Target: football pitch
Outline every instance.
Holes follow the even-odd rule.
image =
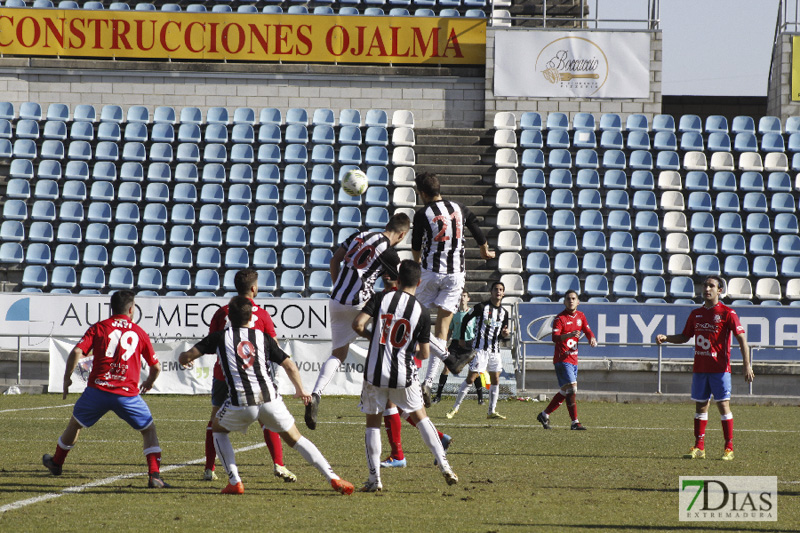
[[[453,400],[447,397],[428,411],[437,427],[454,438],[447,456],[461,481],[448,487],[415,429],[403,422],[403,441],[409,467],[382,471],[383,493],[343,495],[333,492],[323,477],[293,450],[283,447],[287,467],[298,475],[298,483],[284,483],[272,475],[271,462],[259,430],[254,424],[246,435],[231,434],[246,494],[237,497],[218,494],[227,481],[219,464],[220,481],[202,482],[204,429],[210,409],[209,396],[145,396],[154,414],[163,452],[162,475],[174,488],[162,491],[148,490],[141,437],[111,413],[83,434],[68,458],[61,477],[51,476],[41,464],[41,455],[53,452],[77,395],[62,401],[60,395],[0,396],[0,511],[0,530],[5,532],[44,531],[347,531],[482,532],[505,531],[798,531],[800,527],[800,415],[797,407],[738,406],[733,400],[735,461],[721,462],[722,434],[716,408],[710,413],[706,443],[708,459],[691,461],[680,458],[692,444],[693,404],[649,404],[579,403],[579,418],[589,431],[570,431],[564,405],[550,417],[554,428],[546,432],[534,419],[544,404],[511,400],[499,402],[497,409],[507,420],[486,420],[486,408],[468,399],[452,421],[444,417]],[[778,476],[778,522],[679,522],[679,476]],[[320,422],[316,431],[308,430],[302,420],[303,409],[297,399],[285,398],[301,432],[318,446],[338,474],[359,487],[367,478],[364,444],[364,423],[356,398],[325,397],[320,408]],[[384,456],[388,455],[388,443],[383,435]]]

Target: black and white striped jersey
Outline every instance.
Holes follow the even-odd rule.
[[[417,368],[413,359],[418,343],[428,343],[430,339],[430,316],[428,310],[421,305],[414,296],[399,290],[390,292],[376,294],[361,311],[373,317],[373,329],[365,366],[364,379],[375,386],[390,388],[404,388],[412,385],[417,379]]]
[[[237,406],[253,406],[268,402],[279,396],[277,389],[268,369],[269,361],[280,364],[289,357],[278,345],[274,339],[255,329],[226,327],[226,329],[210,334],[194,346],[204,354],[216,353],[227,384],[232,405]]]
[[[509,315],[507,310],[501,306],[494,307],[489,300],[478,304],[462,319],[462,335],[466,333],[465,331],[468,324],[472,318],[476,318],[475,331],[475,337],[473,341],[473,348],[476,350],[482,350],[494,352],[500,352],[501,331],[509,325]]]
[[[449,274],[465,272],[465,246],[464,226],[468,228],[479,245],[485,244],[486,239],[478,224],[477,218],[465,207],[460,204],[445,200],[437,200],[426,205],[415,213],[412,232],[412,250],[421,251],[421,265],[423,270],[444,274]]]
[[[374,232],[364,231],[351,236],[340,245],[347,250],[342,266],[333,288],[331,298],[342,304],[358,306],[370,299],[374,293],[374,284],[378,277],[385,271],[392,279],[397,279],[397,269],[400,261],[396,250],[391,246],[388,238],[380,232]]]

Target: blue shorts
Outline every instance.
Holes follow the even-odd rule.
[[[730,400],[731,394],[731,374],[728,372],[720,372],[718,373],[694,373],[692,382],[691,399],[697,402],[706,402],[713,396],[716,402]]]
[[[142,431],[154,422],[148,406],[139,395],[131,397],[123,396],[91,387],[87,387],[74,406],[73,411],[74,418],[84,427],[90,427],[109,411],[113,412],[137,431]]]
[[[577,382],[578,366],[573,364],[564,362],[554,363],[556,373],[559,387],[562,387],[569,384]]]

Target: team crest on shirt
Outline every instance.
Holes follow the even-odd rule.
[[[582,321],[583,320],[579,319],[576,322],[576,323],[578,327],[582,327]]]
[[[721,316],[717,314],[715,314],[714,318],[714,322],[717,323],[721,322],[722,320]]]

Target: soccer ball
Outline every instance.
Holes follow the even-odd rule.
[[[361,196],[368,189],[368,179],[365,173],[358,169],[353,169],[346,173],[342,181],[341,186],[345,193],[354,197]]]

